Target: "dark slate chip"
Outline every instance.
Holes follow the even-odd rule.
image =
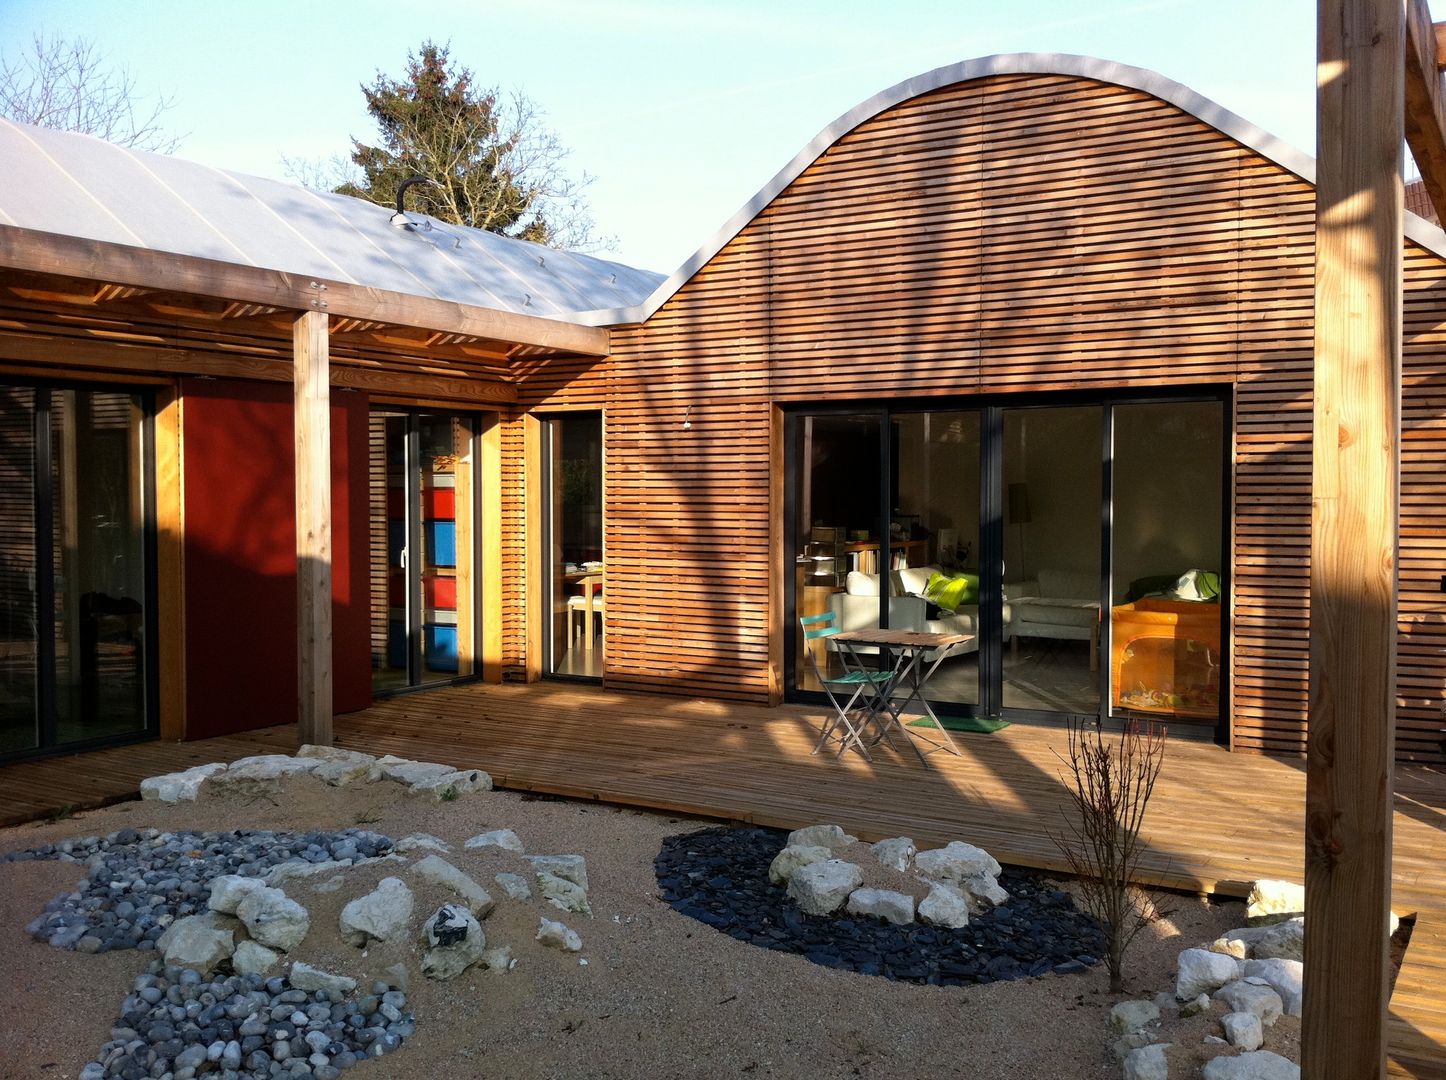
[[[1103,949],[1103,932],[1095,921],[1075,907],[1071,895],[1034,874],[1010,867],[1001,872],[1000,885],[1011,894],[1009,902],[972,920],[969,926],[956,930],[916,924],[899,928],[879,920],[849,915],[817,917],[804,914],[768,876],[769,865],[785,843],[787,833],[765,828],[724,826],[668,837],[654,862],[661,897],[677,912],[752,945],[803,956],[821,966],[915,983],[952,986],[1083,971],[1099,963],[1095,956]]]

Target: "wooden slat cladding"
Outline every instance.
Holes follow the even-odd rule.
[[[1243,750],[1301,752],[1305,734],[1312,411],[1313,188],[1200,121],[1142,92],[1069,76],[1009,75],[948,87],[889,108],[839,140],[754,219],[644,325],[613,330],[613,358],[601,364],[545,366],[521,380],[518,408],[603,407],[607,415],[608,683],[749,700],[766,699],[769,634],[784,630],[769,603],[768,504],[770,405],[1004,392],[1161,386],[1234,388],[1232,744]],[[1405,760],[1440,760],[1446,627],[1439,578],[1446,561],[1446,331],[1441,259],[1408,244],[1402,518],[1399,755]],[[509,622],[509,656],[523,642],[520,625]],[[508,605],[508,620],[522,617],[520,597]]]

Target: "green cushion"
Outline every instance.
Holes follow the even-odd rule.
[[[924,591],[924,598],[944,611],[952,613],[962,606],[978,604],[979,598],[980,579],[977,575],[971,574],[947,575],[938,572],[931,574]]]

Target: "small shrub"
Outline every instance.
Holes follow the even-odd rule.
[[[1123,955],[1140,931],[1160,917],[1153,899],[1134,884],[1140,861],[1140,829],[1164,758],[1166,729],[1154,721],[1129,719],[1115,740],[1109,739],[1095,721],[1071,722],[1063,779],[1071,786],[1071,813],[1065,813],[1066,834],[1052,837],[1079,881],[1082,905],[1105,929],[1111,991],[1123,991]]]

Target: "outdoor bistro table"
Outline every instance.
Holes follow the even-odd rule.
[[[973,635],[886,629],[866,629],[836,633],[829,639],[847,649],[856,662],[863,664],[857,649],[863,647],[875,647],[895,657],[889,680],[881,688],[872,705],[865,723],[873,723],[879,732],[875,741],[889,740],[890,730],[897,727],[927,768],[926,754],[941,750],[960,755],[960,751],[924,696],[924,688],[942,662],[957,646],[973,641]],[[941,742],[910,729],[902,721],[903,714],[916,700],[941,738]],[[896,706],[891,698],[902,688],[909,691],[902,704]],[[919,748],[919,740],[930,745],[930,750],[924,751]]]

